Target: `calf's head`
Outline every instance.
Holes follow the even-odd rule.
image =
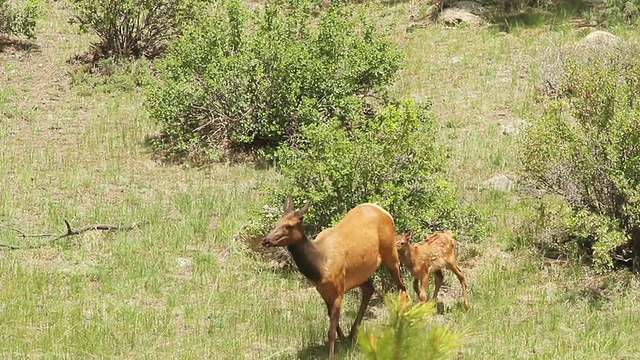
[[[413,234],[413,230],[410,230],[406,232],[408,233],[397,235],[396,234],[395,239],[396,249],[400,249],[404,247],[408,247],[410,244],[409,240]]]

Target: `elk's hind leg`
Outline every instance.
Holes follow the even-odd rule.
[[[388,270],[392,277],[395,283],[401,291],[406,293],[406,289],[404,283],[400,270],[400,263],[396,248],[395,247],[390,247],[388,252],[382,251],[380,254],[383,263]]]
[[[355,320],[350,331],[349,338],[352,342],[356,334],[357,328],[361,321],[375,289],[374,288],[373,281],[370,277],[367,281],[360,285],[360,287],[362,294],[362,298],[360,306]]]
[[[437,297],[444,280],[444,276],[441,270],[438,270],[434,272],[435,280],[435,288],[433,296],[433,299],[437,301]]]
[[[462,288],[464,301],[464,304],[467,309],[470,307],[467,292],[467,284],[465,278],[457,264],[454,263],[449,267],[452,272],[454,272],[460,283]]]
[[[413,281],[413,288],[417,295],[418,296],[420,296],[420,287],[419,289],[420,284],[420,280],[418,278],[414,278]]]

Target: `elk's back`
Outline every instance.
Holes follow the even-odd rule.
[[[378,267],[382,251],[395,251],[394,237],[396,232],[392,217],[379,206],[372,204],[362,204],[349,211],[345,217],[330,231],[324,231],[318,236],[317,243],[336,255],[331,258],[335,259],[328,270],[336,276],[345,276],[345,291],[364,283]],[[343,259],[342,263],[337,259]]]

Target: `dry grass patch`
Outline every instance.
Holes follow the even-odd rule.
[[[71,12],[64,1],[46,3],[46,19],[39,24],[37,49],[5,48],[0,53],[0,187],[0,236],[4,242],[18,240],[12,226],[29,233],[63,231],[65,218],[76,226],[97,222],[128,224],[147,219],[148,224],[134,231],[106,233],[90,232],[37,250],[0,252],[0,358],[159,358],[276,359],[320,358],[326,354],[326,308],[316,291],[297,272],[275,269],[256,257],[234,236],[247,221],[247,210],[256,198],[256,186],[263,183],[277,184],[273,170],[258,170],[250,166],[218,164],[199,169],[155,162],[145,141],[158,130],[142,109],[140,89],[96,84],[81,77],[67,60],[86,49],[92,39],[77,35],[73,26],[65,22]],[[576,264],[543,261],[529,249],[513,246],[518,225],[527,220],[532,208],[511,192],[482,189],[478,184],[494,174],[514,172],[517,149],[511,135],[501,135],[501,127],[537,110],[531,96],[537,83],[539,56],[546,47],[570,42],[583,35],[579,31],[530,28],[504,34],[491,29],[446,29],[431,25],[406,34],[408,4],[389,4],[381,13],[385,21],[398,20],[392,32],[406,56],[405,66],[393,91],[395,95],[430,101],[441,126],[439,138],[450,150],[450,177],[463,187],[465,201],[475,201],[494,223],[494,235],[476,244],[460,244],[460,264],[469,282],[471,310],[465,313],[448,301],[457,302],[459,287],[454,277],[445,272],[444,313],[439,319],[468,334],[460,356],[467,359],[541,358],[632,359],[640,350],[634,336],[639,332],[638,276],[620,273],[598,278]],[[343,323],[352,323],[359,300],[356,290],[346,298]],[[363,323],[383,322],[387,313],[375,300]],[[359,359],[358,348],[340,348],[338,356],[343,359]],[[622,36],[638,37],[630,30]]]

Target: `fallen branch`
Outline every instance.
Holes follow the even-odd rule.
[[[39,248],[53,243],[58,240],[69,236],[78,235],[87,231],[92,230],[111,231],[115,230],[122,231],[128,231],[137,228],[146,223],[146,221],[128,226],[124,226],[104,224],[96,224],[88,225],[78,228],[73,228],[65,218],[64,220],[66,227],[66,232],[57,235],[55,234],[28,234],[21,230],[14,228],[11,229],[18,232],[22,238],[41,237],[53,237],[53,239],[36,244],[22,246],[10,244],[0,243],[0,248],[6,248],[11,250]]]
[[[615,260],[616,260],[624,262],[629,262],[633,260],[634,259],[633,257],[627,258],[624,257],[618,254],[613,254],[614,261]]]
[[[0,247],[9,248],[7,249],[14,250],[21,249],[21,247],[19,246],[8,244],[0,243]]]
[[[44,237],[59,236],[56,234],[27,234],[22,231],[21,230],[16,228],[13,228],[11,229],[19,233],[21,238],[38,237]]]

